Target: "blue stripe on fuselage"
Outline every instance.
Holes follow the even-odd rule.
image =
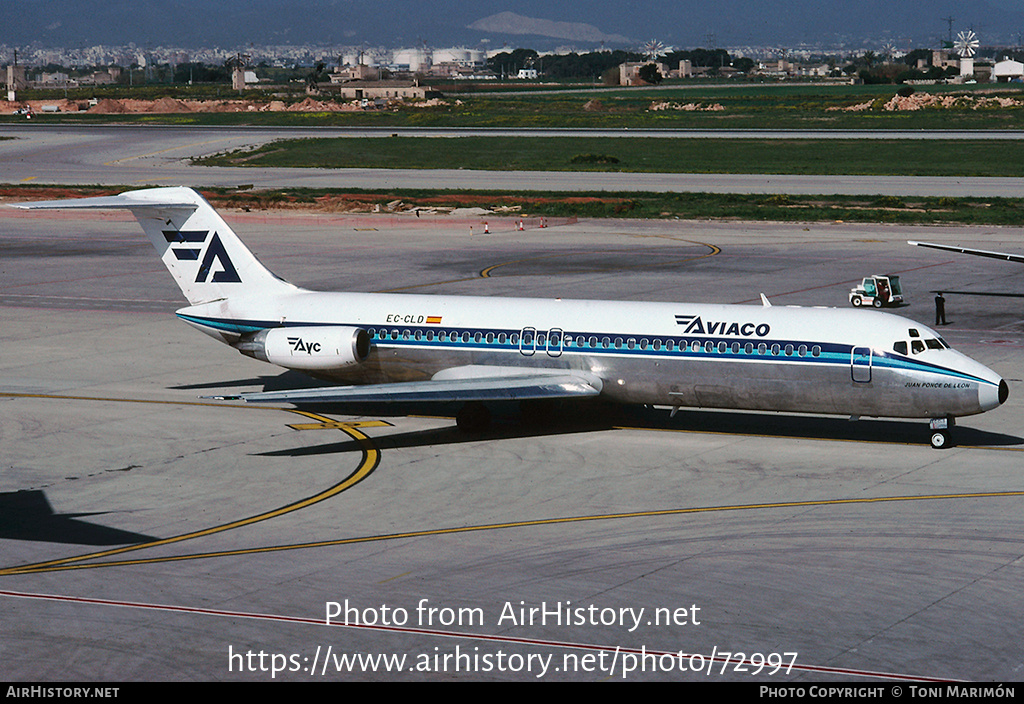
[[[849,367],[854,346],[845,344],[756,338],[673,336],[577,332],[563,331],[559,339],[584,340],[585,345],[561,345],[549,350],[548,346],[528,346],[525,354],[519,340],[523,330],[468,328],[434,325],[420,326],[372,325],[349,323],[295,322],[264,321],[201,317],[178,313],[183,320],[218,331],[244,335],[278,327],[312,327],[347,326],[372,330],[371,343],[379,347],[409,347],[437,349],[516,352],[529,356],[556,358],[565,354],[602,355],[639,358],[714,359],[729,361],[834,365]],[[871,367],[910,372],[925,372],[988,384],[993,382],[949,368],[888,352],[872,352]],[[547,336],[549,330],[534,330],[534,342],[538,333]],[[590,346],[588,340],[593,337],[598,339],[598,346]],[[661,342],[661,349],[654,349],[652,343],[655,339]],[[769,348],[763,354],[757,351],[761,343]],[[626,342],[631,339],[637,343],[633,348],[626,347]],[[639,341],[644,339],[648,341],[645,349],[639,348]],[[797,351],[801,345],[807,349],[802,357]],[[692,342],[700,342],[699,350],[692,350]],[[754,346],[750,353],[743,350],[748,343]],[[497,339],[502,333],[507,340],[500,344]],[[719,343],[726,343],[726,351],[719,351]],[[604,338],[610,339],[609,347],[602,346]],[[778,344],[779,352],[772,355],[771,349]],[[734,343],[740,346],[738,352],[731,351]],[[816,346],[821,352],[816,356],[811,353]],[[438,336],[443,331],[447,339],[441,341]],[[790,355],[784,352],[787,346],[793,347]],[[668,341],[672,341],[673,349],[665,348]],[[704,345],[712,343],[713,349],[708,351]],[[466,332],[470,336],[468,341],[462,341]],[[433,333],[433,339],[427,340],[427,333]],[[491,342],[486,341],[488,333],[493,336]],[[615,347],[615,340],[620,340],[621,346]],[[511,341],[514,334],[517,342]]]

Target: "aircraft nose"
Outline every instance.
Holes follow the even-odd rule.
[[[983,411],[987,411],[997,407],[1002,404],[1007,400],[1009,392],[1008,384],[1004,379],[1000,379],[998,385],[984,385],[979,393],[979,401]]]

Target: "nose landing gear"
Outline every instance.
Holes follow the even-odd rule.
[[[952,446],[952,429],[955,424],[955,417],[949,416],[944,418],[934,419],[930,420],[931,438],[930,444],[933,449],[945,449]]]

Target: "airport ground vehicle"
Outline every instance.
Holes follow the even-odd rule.
[[[876,308],[887,306],[899,306],[904,300],[899,276],[889,275],[872,275],[863,279],[860,285],[850,290],[849,297],[851,304],[855,307],[859,307],[869,305]]]

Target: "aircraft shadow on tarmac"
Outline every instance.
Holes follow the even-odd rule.
[[[177,385],[168,388],[179,390],[205,390],[250,388],[254,386],[261,386],[263,391],[309,388],[324,386],[325,382],[313,378],[306,374],[295,371],[289,371],[273,376],[262,376],[250,378],[225,380],[204,383]]]
[[[5,539],[99,546],[144,543],[157,539],[153,537],[90,523],[79,519],[84,516],[101,515],[108,512],[56,514],[42,490],[26,490],[0,493],[0,539]]]
[[[483,433],[465,433],[453,427],[370,436],[380,450],[473,442],[481,440],[536,437],[605,431],[623,428],[805,439],[837,440],[918,445],[929,446],[930,432],[925,420],[862,419],[854,423],[846,418],[695,409],[679,410],[673,418],[667,410],[640,406],[626,406],[591,400],[562,400],[534,407],[524,415],[516,402],[487,403],[492,415],[491,427]],[[323,414],[384,418],[391,417],[424,416],[454,418],[461,403],[401,403],[371,402],[359,403],[297,405],[297,409]],[[300,372],[289,371],[273,376],[228,380],[172,387],[181,390],[211,390],[261,386],[263,391],[319,387],[325,383]],[[1023,445],[1024,437],[980,430],[964,425],[954,429],[954,445],[1001,447]],[[343,440],[335,443],[262,453],[267,456],[298,456],[363,451],[358,441]]]
[[[632,407],[582,401],[564,403],[545,412],[531,413],[525,418],[514,404],[493,404],[491,428],[481,433],[466,433],[453,426],[441,428],[379,435],[369,431],[373,444],[380,450],[455,444],[488,440],[565,435],[617,430],[625,428],[779,438],[873,442],[928,446],[930,438],[927,422],[916,421],[864,419],[856,422],[843,418],[817,416],[799,416],[720,411],[681,410],[672,418],[667,410],[641,407]],[[319,413],[379,417],[425,415],[436,417],[454,417],[457,407],[453,405],[418,408],[413,404],[347,404],[343,406],[311,406],[307,409]],[[958,425],[954,435],[956,444],[964,446],[1004,447],[1024,444],[1024,438]],[[268,456],[300,456],[363,451],[363,445],[353,439],[338,442],[263,453]]]

